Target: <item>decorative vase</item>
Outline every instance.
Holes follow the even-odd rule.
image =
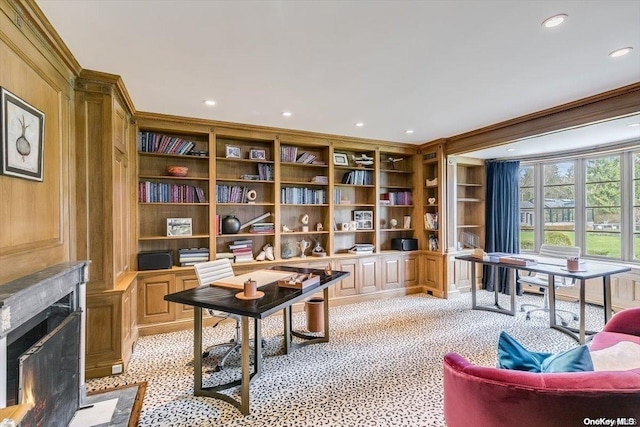
[[[236,234],[239,232],[241,224],[240,220],[236,217],[232,215],[227,215],[222,221],[221,229],[223,234]]]
[[[293,255],[293,250],[291,247],[291,243],[289,242],[285,242],[283,245],[281,257],[284,259],[288,259],[292,257]]]

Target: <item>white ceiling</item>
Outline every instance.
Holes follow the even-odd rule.
[[[304,1],[219,1],[35,0],[84,68],[121,75],[137,110],[418,144],[454,135],[640,81],[640,1],[613,0],[599,1],[488,1],[456,0],[442,1]],[[541,21],[560,12],[570,16],[564,25],[550,30],[542,28]],[[625,45],[635,47],[629,56],[613,59],[606,54]],[[202,100],[212,98],[218,105],[207,108]],[[284,110],[292,111],[292,117],[282,117]],[[359,120],[366,124],[360,128],[353,126]]]

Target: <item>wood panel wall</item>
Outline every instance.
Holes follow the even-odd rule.
[[[43,182],[31,181],[9,176],[0,176],[0,284],[37,271],[58,263],[75,259],[75,245],[72,238],[74,225],[70,220],[70,212],[75,211],[74,169],[73,154],[74,130],[73,78],[79,70],[77,62],[62,45],[56,43],[59,39],[50,33],[50,27],[37,8],[33,8],[30,1],[24,4],[6,0],[0,0],[0,85],[36,108],[45,113]]]

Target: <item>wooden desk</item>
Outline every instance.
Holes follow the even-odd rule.
[[[291,267],[276,267],[275,270],[299,273],[312,273],[320,276],[320,282],[303,290],[298,290],[279,287],[276,281],[258,288],[266,294],[261,298],[253,300],[241,300],[235,297],[239,290],[206,285],[164,296],[164,300],[194,306],[194,395],[199,395],[217,398],[232,404],[246,416],[250,413],[249,385],[252,379],[261,373],[262,365],[262,351],[261,347],[262,335],[260,320],[278,311],[283,309],[284,329],[284,344],[286,354],[291,349],[298,346],[329,341],[328,287],[333,284],[349,276],[348,272],[335,271],[327,276],[323,270]],[[241,379],[213,387],[202,387],[202,309],[211,309],[234,314],[241,316]],[[323,291],[324,301],[324,336],[309,336],[299,332],[292,331],[291,322],[292,317],[291,306],[295,303],[311,296],[319,291]],[[249,318],[254,318],[254,369],[251,373],[250,358]],[[239,401],[219,391],[238,386],[242,387]],[[301,343],[293,343],[293,335],[306,340]]]
[[[577,340],[580,344],[584,344],[586,334],[592,334],[596,332],[585,330],[585,296],[586,280],[601,277],[603,281],[604,323],[608,322],[612,315],[611,302],[611,288],[610,279],[611,275],[631,271],[630,267],[603,262],[589,261],[580,264],[583,271],[572,272],[566,271],[566,259],[549,258],[526,254],[527,255],[515,255],[527,258],[535,259],[538,263],[528,266],[521,266],[500,262],[496,260],[484,260],[468,255],[456,257],[457,259],[471,262],[472,292],[472,308],[515,315],[515,270],[521,270],[542,273],[548,275],[550,327],[567,334]],[[487,306],[477,306],[476,301],[476,280],[475,269],[477,263],[506,268],[513,270],[510,282],[511,306],[510,310],[503,309],[498,303],[497,285],[495,289],[495,303],[493,307]],[[562,326],[556,323],[555,306],[555,275],[577,280],[579,287],[579,303],[580,307],[579,316],[579,329]]]

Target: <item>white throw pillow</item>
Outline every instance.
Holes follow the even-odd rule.
[[[640,368],[640,345],[629,341],[622,341],[610,347],[590,352],[594,368],[594,371],[626,371]]]

